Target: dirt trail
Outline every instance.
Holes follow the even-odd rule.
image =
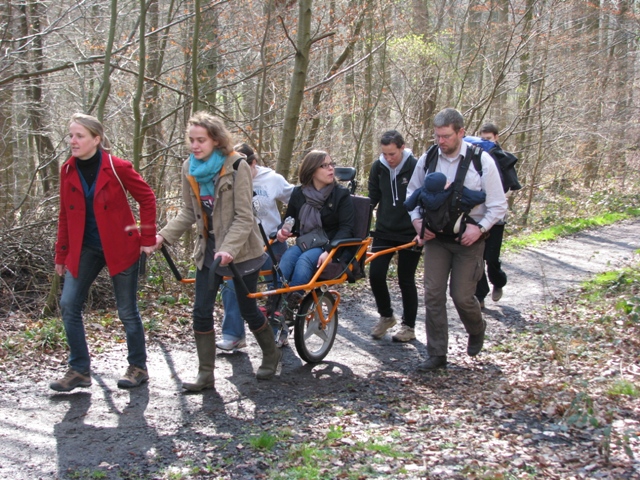
[[[326,361],[316,366],[304,364],[292,348],[284,348],[284,361],[279,376],[271,382],[257,382],[253,374],[258,366],[258,348],[253,338],[248,338],[249,346],[246,353],[219,355],[216,367],[217,390],[200,395],[181,395],[179,378],[190,379],[196,366],[193,346],[153,341],[149,346],[151,383],[130,392],[116,388],[117,375],[126,368],[124,347],[118,346],[93,356],[93,387],[68,394],[52,394],[47,383],[64,369],[44,369],[39,380],[3,379],[0,391],[0,479],[23,479],[90,478],[93,471],[103,471],[115,478],[123,478],[123,472],[130,472],[128,478],[165,478],[167,465],[189,465],[192,459],[203,455],[218,463],[222,457],[230,457],[229,478],[254,478],[260,465],[246,462],[246,438],[242,436],[256,423],[265,427],[274,422],[289,424],[294,431],[304,432],[313,421],[313,402],[345,401],[337,392],[349,392],[349,402],[357,402],[359,397],[377,393],[376,386],[390,378],[413,374],[413,369],[425,353],[424,323],[417,324],[418,341],[407,344],[394,344],[388,335],[377,343],[368,336],[377,316],[374,304],[365,284],[356,290],[342,289],[338,338]],[[488,301],[485,312],[489,325],[487,344],[491,345],[491,337],[509,328],[533,310],[543,308],[546,302],[595,273],[624,265],[632,258],[639,245],[640,219],[588,232],[505,256],[503,262],[510,279],[500,303]],[[452,364],[463,367],[475,361],[463,354],[467,342],[456,314],[450,309]],[[418,318],[423,318],[424,308],[421,303]]]

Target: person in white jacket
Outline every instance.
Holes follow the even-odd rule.
[[[294,187],[281,175],[277,173],[272,169],[258,164],[258,157],[252,148],[245,143],[234,146],[234,150],[246,156],[246,160],[250,167],[253,178],[253,203],[254,213],[261,223],[267,237],[276,232],[281,222],[281,218],[278,208],[277,201],[287,204]],[[231,280],[226,282],[222,292],[224,315],[222,325],[222,338],[216,344],[221,350],[230,351],[246,347],[245,330],[245,325],[240,312],[233,282]],[[271,247],[276,256],[282,255],[287,247],[286,243],[280,242],[275,239]],[[271,268],[272,264],[270,256],[261,269],[266,270]],[[280,347],[284,340],[275,339]]]

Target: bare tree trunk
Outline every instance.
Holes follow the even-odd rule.
[[[334,76],[342,66],[352,55],[354,47],[359,39],[360,32],[364,21],[364,16],[361,16],[356,24],[350,39],[339,57],[333,63],[322,81],[326,81]],[[307,139],[304,146],[305,150],[311,149],[315,141],[320,125],[320,104],[323,97],[329,87],[322,86],[316,89],[313,96],[312,105],[312,110],[313,118]]]
[[[545,123],[548,119],[543,118],[543,98],[545,94],[545,90],[548,62],[550,33],[553,28],[553,19],[549,19],[547,35],[543,37],[544,44],[541,58],[541,70],[538,75],[539,80],[535,84],[536,94],[536,98],[535,107],[537,111],[537,131],[538,135],[537,142],[537,149],[534,166],[528,181],[528,188],[529,188],[526,206],[522,218],[522,222],[525,227],[528,223],[539,174],[543,170],[544,154],[544,145]]]
[[[201,17],[201,0],[194,0],[194,18],[193,35],[191,53],[192,96],[192,112],[198,111],[199,107],[199,84],[198,77],[199,41]]]
[[[56,273],[54,272],[49,291],[45,300],[44,305],[42,312],[42,315],[46,317],[52,316],[56,313],[58,306],[58,295],[60,288],[61,281],[60,280],[61,277]]]
[[[584,176],[583,185],[587,188],[591,188],[597,179],[600,155],[598,138],[590,130],[587,125],[586,132],[577,140],[576,157],[584,162]],[[585,106],[589,124],[601,124],[603,111],[599,97],[605,91],[608,80],[608,74],[601,75],[602,79],[596,78],[586,86],[587,92]],[[586,15],[584,31],[588,39],[592,44],[597,45],[602,49],[598,38],[600,31],[600,5],[587,4],[576,13],[584,18],[586,8]],[[602,57],[598,55],[586,62],[586,67],[597,71]]]
[[[141,102],[144,93],[146,64],[146,17],[147,9],[146,0],[139,0],[140,11],[139,28],[139,59],[137,83],[133,101],[134,129],[133,140],[133,158],[132,162],[135,170],[139,171],[143,147],[142,123]]]
[[[210,108],[217,104],[218,86],[217,76],[219,68],[219,61],[217,33],[219,25],[218,16],[213,8],[205,13],[202,20],[206,27],[202,32],[208,46],[202,53],[202,67],[207,72],[206,79],[206,91],[204,94],[205,101]]]
[[[0,218],[5,225],[12,222],[7,216],[13,209],[13,197],[14,169],[14,144],[12,104],[14,91],[13,85],[9,84],[0,88],[0,214]],[[0,7],[0,30],[4,30],[4,34],[0,36],[0,72],[4,75],[10,75],[14,70],[13,64],[8,57],[7,53],[11,49],[14,42],[13,29],[9,27],[12,21],[13,10],[10,2],[1,2]]]
[[[289,95],[285,115],[279,153],[275,171],[289,179],[291,161],[300,111],[304,95],[304,90],[309,62],[310,48],[312,43],[310,30],[311,26],[312,6],[312,0],[299,0],[299,11],[297,41],[294,46],[296,53]]]
[[[43,93],[43,85],[44,79],[41,75],[32,79],[27,90],[27,96],[29,100],[28,111],[34,139],[39,158],[38,169],[44,195],[48,194],[52,189],[57,187],[58,173],[57,165],[53,161],[55,157],[55,149],[51,140],[46,132],[46,124],[45,113],[49,108],[44,104]],[[31,50],[35,70],[40,71],[44,69],[43,38],[41,34],[41,18],[43,5],[37,1],[30,1],[29,6],[29,22],[31,29],[28,35],[34,35],[33,40],[34,46]]]
[[[363,175],[367,179],[373,159],[373,125],[380,95],[374,95],[374,88],[373,73],[376,59],[372,55],[374,38],[378,38],[372,17],[368,15],[367,20],[367,29],[368,33],[365,45],[366,65],[364,76],[364,84],[362,94],[363,99],[362,103],[360,121],[360,130],[355,137],[356,148],[354,154],[354,166],[358,167],[360,158],[364,157],[364,161]],[[385,65],[385,57],[386,45],[383,51],[383,56],[380,60],[381,65]],[[378,70],[385,72],[387,71],[383,67]],[[384,84],[387,79],[383,79],[380,85]]]
[[[532,84],[530,72],[531,66],[530,52],[533,47],[526,47],[520,56],[519,79],[519,88],[518,105],[520,114],[523,118],[520,127],[520,131],[516,136],[516,146],[523,146],[527,144],[529,135],[528,133],[532,122],[531,112]],[[523,36],[532,35],[533,25],[533,16],[536,0],[526,0],[526,8],[522,23]],[[518,172],[522,184],[526,187],[529,182],[528,177],[522,174],[527,171],[527,158],[526,154],[521,154],[518,168]]]
[[[423,84],[428,90],[423,93],[423,100],[422,104],[418,109],[418,134],[415,142],[412,146],[414,153],[426,150],[427,145],[431,143],[432,135],[432,121],[436,112],[438,85],[438,78],[433,69],[428,67],[427,62],[425,61],[419,66],[419,70],[426,72],[425,78]],[[422,36],[424,43],[432,41],[432,36],[427,33],[433,31],[429,21],[430,17],[428,7],[428,3],[418,0],[413,0],[412,4],[413,22],[412,29],[414,34]]]
[[[487,47],[490,49],[494,48],[494,52],[499,55],[500,60],[496,67],[497,73],[493,80],[495,96],[493,101],[491,118],[500,125],[506,125],[508,121],[506,114],[507,104],[507,91],[503,88],[504,74],[506,67],[506,62],[511,39],[509,32],[513,30],[509,23],[508,13],[509,5],[509,0],[496,0],[496,4],[495,9],[492,13],[492,17],[490,25],[492,32],[502,32],[496,36],[496,42],[495,47],[491,44]]]
[[[110,93],[111,87],[111,82],[110,78],[112,69],[111,66],[111,58],[113,50],[114,41],[118,16],[118,0],[111,0],[109,33],[105,50],[105,57],[102,81],[102,86],[98,103],[97,118],[101,121],[103,121],[106,103]]]
[[[273,0],[266,0],[264,7],[264,12],[266,16],[266,20],[260,48],[260,59],[262,72],[258,86],[256,97],[258,104],[258,125],[257,146],[256,150],[259,156],[262,157],[262,153],[265,148],[265,128],[269,120],[273,115],[266,96],[268,89],[268,44],[269,34],[272,28],[272,16],[274,8],[274,4]]]

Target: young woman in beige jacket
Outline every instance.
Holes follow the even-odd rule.
[[[195,299],[193,313],[193,326],[199,362],[198,374],[195,383],[183,383],[183,388],[189,391],[199,391],[214,386],[214,366],[216,346],[213,320],[214,292],[209,289],[210,266],[216,258],[220,257],[220,266],[215,274],[230,275],[228,264],[233,261],[240,272],[249,292],[256,292],[259,271],[265,259],[264,247],[252,209],[252,178],[250,168],[239,153],[233,151],[233,138],[220,119],[206,112],[197,112],[188,120],[186,136],[192,153],[182,166],[182,189],[183,203],[178,215],[167,224],[157,235],[156,249],[166,242],[172,244],[195,223],[198,231],[194,254],[196,266]],[[239,301],[241,314],[256,338],[263,352],[262,363],[256,374],[258,379],[268,379],[274,375],[282,353],[276,346],[273,332],[254,299],[245,298]]]

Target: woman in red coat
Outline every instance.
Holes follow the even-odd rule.
[[[111,155],[102,124],[94,117],[76,113],[71,119],[69,134],[72,157],[63,164],[60,176],[60,208],[55,260],[56,274],[65,276],[60,305],[69,348],[69,369],[64,377],[51,383],[50,388],[57,391],[70,391],[77,387],[91,386],[90,359],[85,334],[82,313],[90,287],[102,269],[107,266],[111,277],[119,316],[125,328],[128,351],[129,368],[117,384],[121,388],[135,387],[148,380],[144,331],[137,305],[137,284],[140,253],[150,255],[154,250],[156,229],[155,225],[156,209],[155,195],[149,186],[133,168],[131,163]],[[136,222],[128,203],[127,192],[138,202],[140,211],[140,227]]]

